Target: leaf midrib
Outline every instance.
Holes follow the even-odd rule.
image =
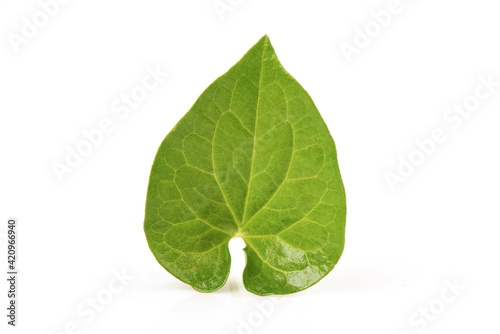
[[[249,179],[247,186],[246,196],[242,214],[240,221],[229,203],[217,177],[217,173],[215,171],[214,148],[212,146],[212,164],[214,167],[214,176],[228,208],[231,213],[238,230],[236,231],[235,236],[243,236],[243,227],[249,222],[268,205],[270,201],[272,201],[287,179],[290,171],[293,154],[296,152],[292,152],[292,156],[289,163],[288,169],[282,182],[268,200],[250,217],[246,218],[250,191],[253,182],[254,164],[256,152],[255,150],[258,139],[257,138],[257,132],[258,118],[261,100],[261,91],[263,79],[264,65],[264,57],[266,53],[268,45],[268,40],[265,40],[262,48],[261,59],[261,66],[259,76],[259,81],[257,87],[258,91],[253,139],[253,143]],[[220,122],[221,116],[217,122],[214,133],[214,138]],[[288,123],[291,125],[287,119],[279,124]],[[234,92],[234,88],[231,97],[231,105]],[[239,121],[239,118],[230,110],[227,112],[232,112]],[[251,132],[242,125],[251,135]],[[292,129],[293,138],[295,135]],[[294,143],[294,138],[291,142]]]
[[[212,150],[211,154],[212,164],[214,171],[214,177],[216,181],[228,208],[232,215],[237,228],[239,228],[235,235],[241,235],[242,231],[241,229],[244,224],[243,222],[245,218],[246,210],[248,203],[248,199],[252,180],[254,159],[255,155],[255,148],[257,132],[258,114],[260,103],[260,97],[262,82],[262,76],[264,64],[263,60],[265,51],[266,51],[267,41],[265,41],[262,48],[261,61],[261,66],[259,76],[257,103],[255,121],[254,131],[253,138],[252,158],[251,163],[249,180],[247,185],[247,189],[245,203],[242,214],[241,219],[241,225],[233,209],[229,203],[217,177],[217,174],[215,170],[214,147],[216,145],[212,144]],[[225,113],[222,113],[216,124],[212,141],[215,142],[215,136],[222,117]],[[230,106],[232,105],[232,101],[234,94],[234,90],[237,87],[234,87],[231,96],[231,101]],[[237,119],[241,122],[237,116],[233,113]],[[248,131],[243,124],[241,125]],[[231,112],[231,106],[229,112]]]
[[[239,232],[240,233],[242,232],[241,229],[245,224],[246,220],[245,221],[248,204],[248,200],[253,178],[253,171],[255,156],[255,148],[257,140],[257,131],[258,119],[260,104],[261,92],[262,82],[264,63],[264,55],[266,50],[267,42],[266,40],[263,46],[261,58],[261,65],[259,77],[258,92],[255,120],[253,140],[252,157],[250,169],[250,173],[246,196],[245,203],[242,215],[242,220]]]

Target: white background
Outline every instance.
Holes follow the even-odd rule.
[[[36,0],[1,0],[0,5],[0,170],[1,268],[6,262],[5,229],[8,216],[19,218],[19,316],[17,329],[6,325],[6,281],[1,279],[1,333],[24,333],[70,333],[316,333],[500,333],[499,238],[500,161],[499,157],[500,87],[457,127],[443,119],[447,109],[473,95],[482,75],[500,81],[499,3],[491,0],[457,1],[401,0],[401,11],[348,62],[341,50],[342,42],[352,44],[357,30],[374,20],[369,12],[386,9],[390,1],[295,1],[233,0],[232,10],[219,17],[212,0],[182,1],[74,0],[62,5],[50,21],[16,51],[8,36],[21,35],[25,17],[29,20],[42,9]],[[304,292],[276,299],[257,297],[244,289],[240,280],[245,261],[241,243],[231,244],[234,265],[228,285],[214,294],[201,294],[175,279],[156,262],[146,243],[142,225],[149,171],[159,144],[207,86],[226,71],[264,34],[268,34],[283,65],[310,93],[334,137],[347,196],[348,212],[345,252],[336,268],[323,280]],[[93,129],[106,117],[114,122],[114,130],[60,183],[51,165],[65,161],[68,146],[74,148],[85,138],[81,132]],[[393,192],[384,177],[387,172],[397,173],[399,155],[407,159],[417,148],[415,141],[429,138],[434,129],[442,128],[447,137]],[[168,70],[169,76],[124,120],[110,108],[115,100],[141,83],[148,67]],[[76,311],[91,298],[110,296],[107,285],[113,282],[113,271],[124,271],[133,278],[91,319]],[[465,287],[450,303],[440,301],[449,280]],[[432,322],[417,314],[430,307]]]

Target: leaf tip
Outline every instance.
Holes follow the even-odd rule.
[[[261,43],[266,44],[270,43],[270,39],[268,35],[266,34],[259,40],[258,44]]]

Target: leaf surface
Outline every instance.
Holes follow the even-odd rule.
[[[278,60],[268,37],[264,36],[238,63],[206,89],[190,110],[167,136],[159,148],[151,172],[147,197],[144,228],[149,246],[159,263],[174,276],[201,292],[211,292],[223,287],[229,275],[231,258],[228,249],[228,241],[233,237],[240,237],[245,241],[247,261],[243,276],[245,288],[258,295],[286,294],[304,290],[317,282],[332,270],[342,254],[344,244],[346,207],[344,190],[338,166],[335,146],[329,131],[309,95],[292,76],[287,73]]]

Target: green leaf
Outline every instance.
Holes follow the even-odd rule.
[[[317,282],[331,271],[341,256],[344,244],[346,208],[344,190],[338,166],[335,146],[329,131],[309,95],[292,76],[287,73],[278,60],[268,37],[264,36],[238,63],[206,89],[190,110],[167,136],[159,148],[152,169],[148,189],[144,227],[149,246],[159,263],[174,276],[201,292],[211,292],[223,287],[229,275],[231,261],[228,246],[229,239],[240,236],[245,242],[247,261],[243,276],[245,288],[258,295],[286,294],[304,290]]]

